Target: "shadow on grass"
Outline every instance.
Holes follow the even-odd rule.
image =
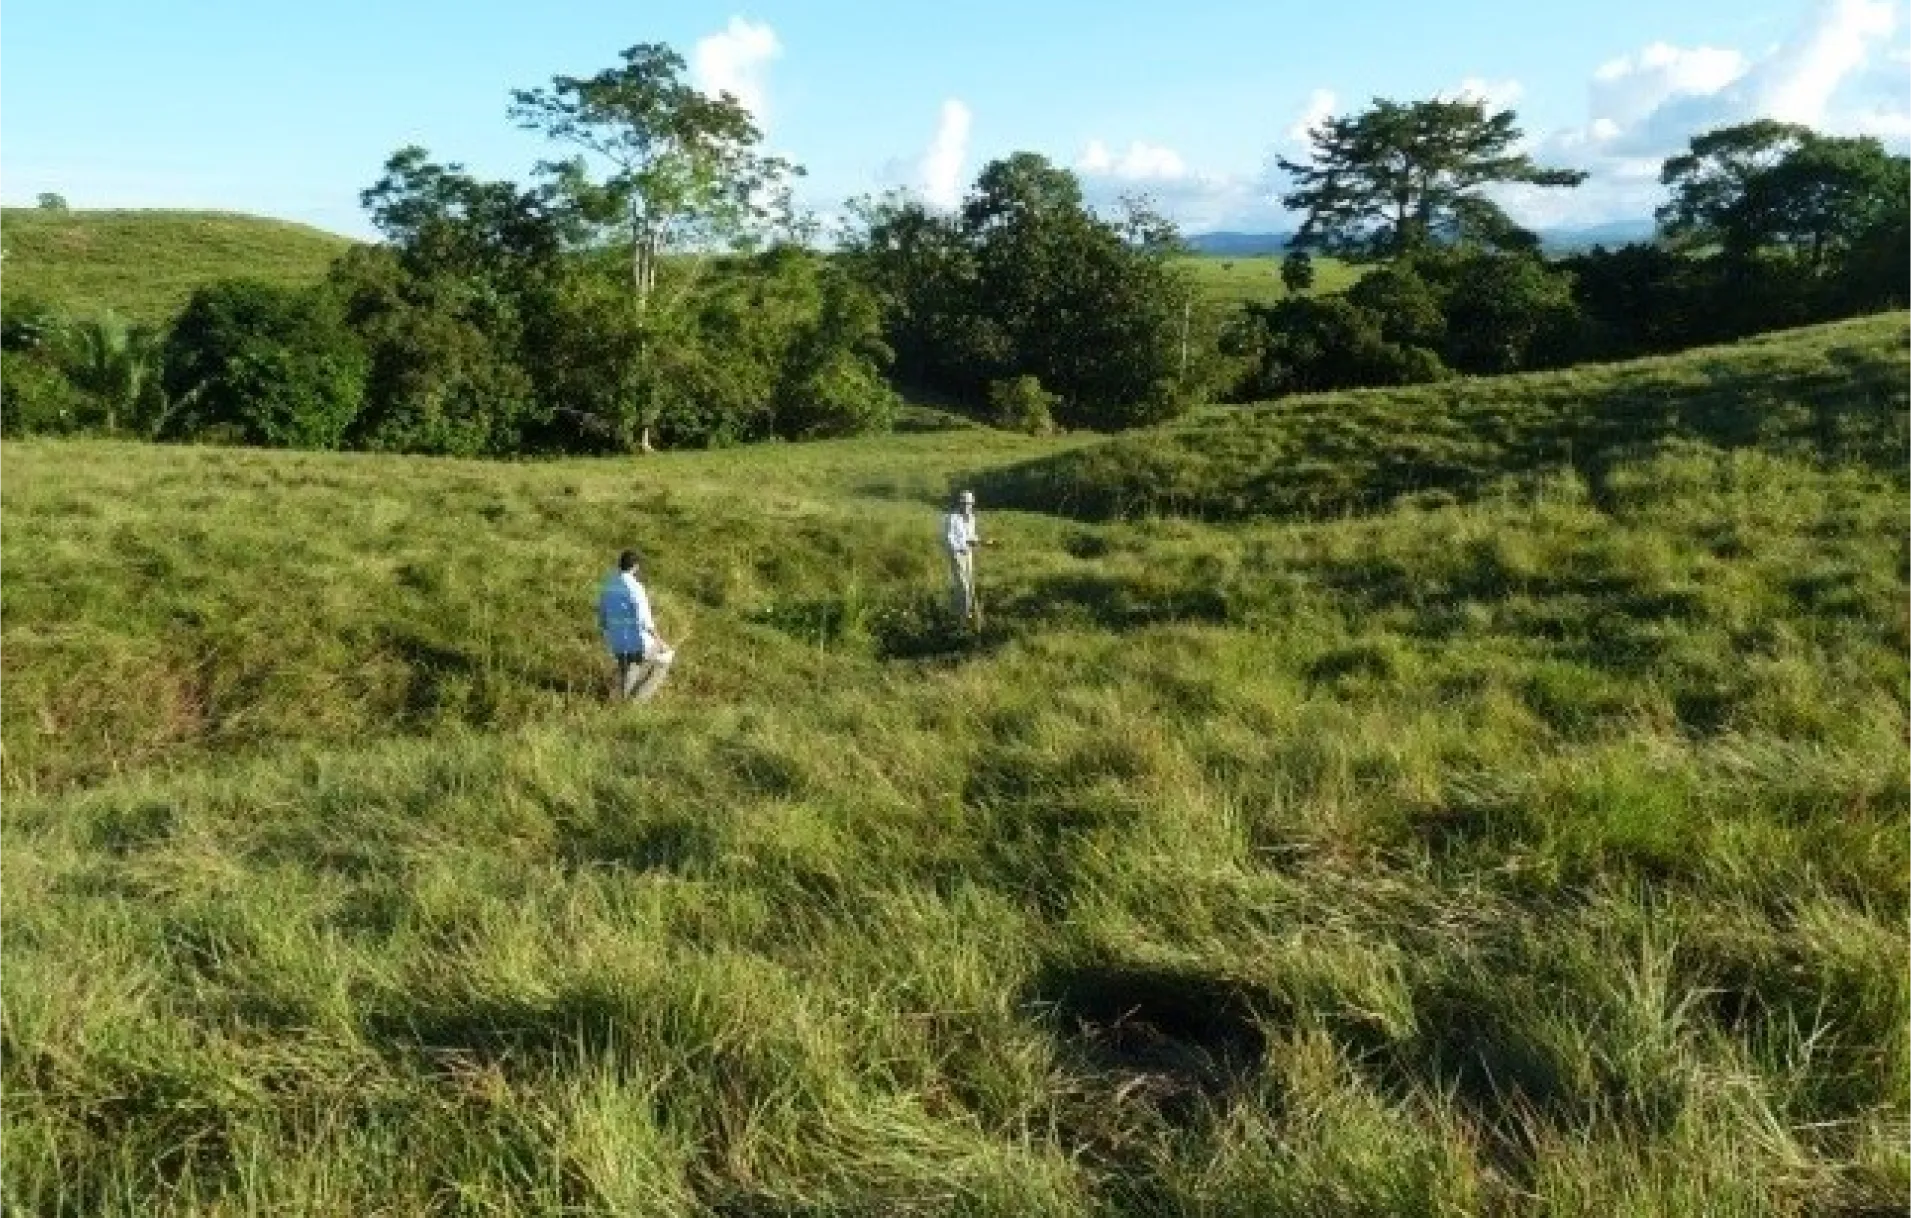
[[[1046,1012],[1065,1068],[1090,1094],[1111,1093],[1142,1100],[1173,1125],[1188,1125],[1216,1104],[1224,1103],[1258,1068],[1268,1049],[1262,1021],[1276,1017],[1282,1008],[1273,996],[1241,980],[1188,970],[1115,964],[1055,964],[1041,971],[1029,991],[1028,1002]]]
[[[473,647],[446,642],[399,626],[380,631],[375,646],[396,657],[405,667],[406,683],[400,701],[400,719],[410,725],[431,723],[450,716],[479,725],[491,722],[512,690],[523,688],[567,697],[591,691],[577,682],[574,674],[560,674],[517,665],[486,656]]]
[[[444,1065],[493,1067],[518,1075],[545,1074],[611,1055],[635,1023],[627,996],[598,985],[573,985],[544,1002],[528,997],[468,997],[440,1006],[425,1002],[371,1014],[365,1022],[367,1037],[387,1052],[421,1056]]]

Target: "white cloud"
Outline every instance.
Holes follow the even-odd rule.
[[[1674,98],[1714,94],[1742,76],[1749,65],[1737,50],[1707,47],[1683,49],[1658,41],[1635,53],[1607,61],[1594,72],[1589,97],[1589,110],[1595,123],[1619,130],[1640,122]]]
[[[752,114],[760,126],[766,124],[768,116],[767,77],[769,63],[781,55],[782,47],[771,25],[733,16],[725,29],[698,40],[694,47],[691,66],[692,79],[699,89],[713,96],[727,91]]]
[[[1911,111],[1881,107],[1871,107],[1842,116],[1840,124],[1862,133],[1876,136],[1885,142],[1902,146],[1911,142]]]
[[[1288,140],[1295,144],[1307,144],[1313,129],[1328,118],[1333,116],[1337,102],[1336,95],[1328,89],[1314,89],[1302,113],[1285,133]]]
[[[1897,21],[1892,4],[1885,0],[1830,0],[1820,5],[1815,19],[1800,36],[1784,45],[1752,71],[1746,82],[1755,113],[1781,120],[1816,125],[1826,122],[1827,106],[1840,84],[1867,61],[1872,43],[1889,38]]]
[[[1658,41],[1602,64],[1591,74],[1586,122],[1539,140],[1533,150],[1540,161],[1588,170],[1590,179],[1574,191],[1511,187],[1497,195],[1523,224],[1543,226],[1646,217],[1665,195],[1657,179],[1663,160],[1685,149],[1692,135],[1762,117],[1798,122],[1840,134],[1872,134],[1902,144],[1911,139],[1911,111],[1905,107],[1903,68],[1885,44],[1900,25],[1893,0],[1818,0],[1788,38],[1755,56],[1722,47],[1682,48]]]
[[[1446,96],[1464,99],[1473,99],[1481,102],[1490,110],[1496,111],[1508,108],[1524,94],[1524,85],[1516,79],[1489,81],[1479,77],[1468,77]]]
[[[918,183],[926,199],[938,207],[953,208],[960,202],[964,185],[962,177],[972,122],[972,115],[967,105],[959,99],[951,98],[943,102],[935,134],[918,165]]]
[[[1131,181],[1171,180],[1186,176],[1187,169],[1180,155],[1173,149],[1137,141],[1131,142],[1125,153],[1116,159],[1099,139],[1091,139],[1076,163],[1076,169],[1086,175],[1109,176]]]

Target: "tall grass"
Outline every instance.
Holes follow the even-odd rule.
[[[1572,467],[1597,482],[1612,463],[1638,458],[1670,440],[1694,440],[1723,447],[1753,447],[1903,473],[1907,448],[1907,315],[1901,312],[1800,329],[1667,357],[1517,376],[1465,378],[1430,385],[1299,396],[1254,407],[1207,410],[1176,426],[1128,435],[1101,445],[992,472],[985,486],[996,502],[1097,518],[1168,513],[1219,519],[1329,515],[1386,506],[1412,494],[1472,497],[1499,481],[1553,468]]]
[[[953,480],[1074,444],[948,432],[836,444],[534,466],[43,442],[5,447],[0,623],[6,802],[0,884],[6,974],[0,1043],[6,1205],[19,1214],[1801,1214],[1887,1212],[1908,1188],[1905,487],[1893,472],[1768,445],[1679,444],[1614,456],[1596,479],[1554,466],[1492,493],[1310,523],[1087,522],[984,505],[983,632],[961,637],[941,623],[935,508]],[[609,704],[588,611],[599,568],[632,541],[644,551],[666,633],[691,634],[665,695],[640,709]]]

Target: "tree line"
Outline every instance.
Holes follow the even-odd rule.
[[[761,133],[735,97],[698,92],[673,49],[643,43],[601,73],[513,93],[509,115],[566,154],[540,164],[529,183],[481,180],[415,146],[394,153],[361,199],[383,240],[351,248],[316,287],[231,279],[202,287],[167,328],[140,330],[107,316],[75,319],[11,296],[0,310],[0,421],[8,434],[92,430],[170,440],[468,455],[599,453],[846,435],[888,429],[906,394],[930,396],[1003,427],[1116,429],[1168,420],[1200,400],[1253,401],[1308,391],[1527,370],[1653,353],[1906,304],[1911,175],[1880,143],[1764,120],[1704,133],[1662,167],[1668,195],[1654,240],[1550,260],[1494,199],[1508,185],[1569,190],[1584,178],[1521,155],[1516,115],[1472,99],[1388,102],[1319,125],[1282,201],[1304,220],[1280,269],[1288,297],[1219,314],[1197,301],[1176,229],[1143,198],[1125,198],[1111,216],[1089,206],[1073,173],[1026,151],[986,164],[959,208],[945,213],[902,194],[853,200],[831,240],[791,202],[800,167],[763,151]],[[1317,253],[1360,262],[1366,271],[1346,292],[1308,296]]]

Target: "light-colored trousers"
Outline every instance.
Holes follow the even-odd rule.
[[[620,659],[618,663],[618,688],[622,697],[636,701],[644,701],[655,695],[667,675],[674,658],[674,651],[653,643],[642,660],[635,662],[627,662]]]
[[[972,552],[966,551],[951,551],[949,555],[951,570],[951,610],[959,618],[966,621],[973,617],[975,597],[974,586],[973,557]]]

